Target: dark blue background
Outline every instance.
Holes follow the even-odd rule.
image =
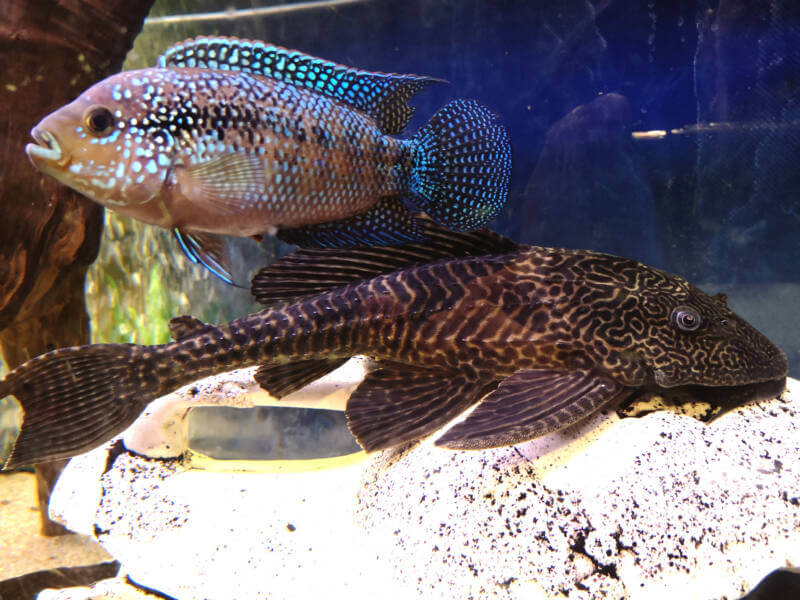
[[[800,361],[800,326],[794,316],[800,306],[800,206],[797,162],[800,150],[800,3],[750,0],[690,1],[593,1],[377,0],[328,9],[316,9],[257,18],[168,27],[175,39],[213,33],[257,38],[364,69],[433,75],[451,82],[429,88],[412,101],[419,108],[407,133],[411,134],[443,104],[456,97],[476,98],[500,114],[511,133],[514,149],[514,173],[507,207],[492,226],[517,240],[542,245],[593,249],[628,256],[679,274],[710,291],[728,291],[733,307],[785,348],[797,375]],[[632,132],[683,129],[681,133],[654,140],[635,139]]]

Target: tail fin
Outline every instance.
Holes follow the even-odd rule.
[[[409,190],[415,196],[419,208],[440,224],[456,230],[468,230],[480,227],[495,217],[504,205],[508,191],[511,169],[511,145],[507,129],[496,122],[497,116],[475,100],[455,100],[439,110],[414,138],[415,150]]]
[[[24,412],[22,427],[11,454],[2,468],[6,469],[73,456],[92,449],[122,431],[135,420],[142,410],[158,393],[158,382],[156,378],[143,378],[142,359],[137,346],[129,344],[108,344],[59,349],[32,359],[9,373],[0,383],[0,397],[13,396],[19,401]]]

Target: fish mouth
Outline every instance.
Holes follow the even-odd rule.
[[[60,145],[54,135],[48,131],[35,128],[31,131],[31,135],[36,142],[35,144],[27,144],[25,150],[32,162],[39,167],[38,161],[43,161],[46,163],[54,163],[60,167],[65,166],[69,161],[69,157],[65,155]]]

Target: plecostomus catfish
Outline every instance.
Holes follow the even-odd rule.
[[[632,260],[593,252],[522,246],[491,232],[457,233],[430,227],[427,242],[394,247],[300,250],[263,269],[254,279],[252,291],[268,308],[218,327],[188,317],[179,317],[170,324],[175,342],[150,346],[123,344],[93,345],[56,350],[26,362],[0,381],[0,397],[16,396],[25,412],[22,428],[6,468],[73,455],[93,448],[126,428],[153,399],[207,375],[258,364],[257,381],[275,397],[286,395],[357,355],[373,357],[378,363],[348,399],[346,414],[351,432],[368,452],[429,435],[477,403],[473,411],[438,438],[436,444],[454,449],[475,449],[518,443],[564,427],[608,404],[646,388],[659,390],[689,386],[720,386],[734,394],[755,383],[784,380],[789,366],[781,350],[727,307],[723,296],[709,296],[681,278]]]
[[[37,168],[106,207],[140,221],[173,230],[185,253],[230,283],[229,264],[218,234],[253,236],[277,232],[283,240],[304,246],[318,247],[398,244],[425,238],[417,215],[422,213],[450,229],[477,229],[495,217],[505,203],[512,166],[509,135],[490,110],[473,100],[456,100],[445,106],[410,140],[393,137],[405,128],[413,112],[406,101],[429,84],[443,80],[430,77],[378,73],[359,70],[262,42],[220,37],[203,37],[176,44],[159,58],[157,67],[118,73],[92,86],[70,103],[44,118],[31,132],[36,143],[27,145],[28,156]]]

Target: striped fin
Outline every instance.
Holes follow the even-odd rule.
[[[368,374],[348,400],[346,413],[349,429],[363,448],[368,452],[387,448],[409,441],[419,439],[435,431],[464,411],[479,398],[483,387],[478,381],[469,379],[462,374],[396,364],[390,364]]]
[[[608,377],[587,371],[572,371],[538,369],[519,371],[501,382],[495,390],[486,396],[468,417],[448,430],[436,440],[435,445],[453,449],[482,449],[517,444],[562,429],[589,415],[614,398],[630,393],[633,389],[624,387]]]
[[[127,428],[139,415],[143,409],[159,392],[159,378],[155,375],[158,366],[136,352],[137,347],[129,344],[106,344],[58,349],[30,360],[10,372],[0,384],[0,399],[11,394],[19,401],[24,413],[21,430],[3,470],[73,456],[98,446]]]
[[[274,398],[281,398],[302,388],[339,367],[348,360],[344,359],[320,359],[300,360],[279,364],[264,363],[259,367],[254,376],[257,383]]]
[[[245,72],[289,83],[315,92],[352,107],[373,117],[381,131],[387,134],[398,134],[405,128],[414,111],[407,103],[410,98],[429,84],[445,80],[430,77],[362,71],[295,51],[253,40],[210,36],[187,40],[170,47],[158,59],[156,66],[166,68],[202,68]]]
[[[518,245],[511,240],[486,229],[469,232],[453,232],[425,220],[423,227],[426,241],[395,246],[334,249],[301,249],[288,255],[260,270],[252,280],[251,292],[258,301],[268,305],[285,301],[292,302],[352,283],[413,266],[431,262],[442,259],[503,254],[517,250]]]

